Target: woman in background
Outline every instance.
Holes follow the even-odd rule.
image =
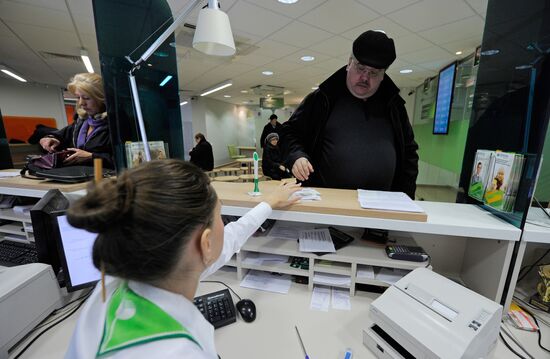
[[[212,171],[214,163],[212,146],[205,138],[205,136],[201,133],[197,133],[195,136],[196,146],[189,152],[190,158],[190,162],[196,165],[206,171]]]
[[[221,205],[207,175],[195,165],[181,160],[169,159],[148,162],[123,173],[115,179],[105,179],[88,191],[87,195],[72,205],[67,213],[70,225],[98,234],[92,253],[94,265],[108,274],[105,281],[106,303],[101,300],[101,285],[97,286],[82,310],[65,358],[93,358],[106,356],[110,358],[169,358],[218,359],[214,342],[214,328],[194,305],[193,300],[199,282],[225,264],[267,218],[274,208],[286,207],[298,199],[288,199],[300,186],[284,184],[265,197],[263,201],[235,222],[230,223],[224,227],[221,216]]]
[[[112,156],[112,149],[106,111],[102,77],[94,73],[81,73],[75,75],[67,85],[67,89],[77,97],[76,112],[73,123],[40,139],[39,143],[43,149],[50,153],[65,150],[69,151],[69,155],[63,162],[65,166],[76,165],[93,165],[93,158],[103,158],[103,167],[114,168]]]
[[[291,177],[288,169],[284,166],[284,162],[278,145],[279,139],[279,135],[276,133],[271,133],[266,136],[264,149],[262,157],[262,166],[263,174],[270,177],[275,180],[280,180],[283,178],[287,178]]]

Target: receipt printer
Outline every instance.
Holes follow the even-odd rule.
[[[0,359],[7,358],[9,349],[52,312],[60,306],[62,301],[62,292],[52,269],[50,265],[39,263],[34,263],[12,267],[0,267]]]
[[[363,330],[363,343],[379,358],[469,358],[473,359],[486,358],[496,345],[502,313],[502,306],[426,268],[417,268],[389,288],[370,305],[369,316],[373,324],[368,328]]]

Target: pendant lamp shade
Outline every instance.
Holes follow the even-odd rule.
[[[218,56],[231,56],[235,54],[236,50],[232,33],[228,16],[227,14],[220,10],[208,7],[201,10],[198,17],[195,33],[193,40],[193,47],[197,50],[206,54]]]

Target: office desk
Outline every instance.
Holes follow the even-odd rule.
[[[241,155],[245,155],[247,157],[252,157],[254,152],[256,152],[256,147],[252,146],[237,146],[235,147],[239,150],[239,154]]]
[[[370,304],[379,294],[363,292],[351,298],[351,311],[342,311],[329,308],[328,312],[314,311],[309,309],[311,294],[304,285],[293,283],[288,294],[284,295],[241,288],[233,273],[222,270],[209,277],[210,280],[220,280],[233,288],[241,297],[253,300],[257,308],[257,319],[251,323],[246,323],[237,317],[237,322],[215,331],[216,348],[222,359],[241,359],[246,358],[279,359],[304,358],[294,327],[297,325],[309,355],[311,359],[341,359],[345,348],[352,348],[355,359],[372,359],[376,357],[362,344],[362,329],[370,323],[367,315]],[[20,358],[25,359],[53,359],[62,358],[67,348],[78,317],[79,312],[49,331],[37,340]],[[536,358],[548,358],[538,347],[536,334],[514,330],[513,332],[527,347]],[[499,341],[493,355],[494,359],[508,359],[517,358]],[[226,287],[216,283],[200,283],[197,295],[219,290]],[[24,340],[8,357],[13,358],[21,348],[33,337]],[[550,333],[546,332],[543,344],[550,343]]]

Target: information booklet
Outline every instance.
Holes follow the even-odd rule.
[[[135,167],[145,161],[145,154],[143,142],[131,142],[129,141],[125,143],[126,153],[127,167],[131,168]],[[166,144],[162,141],[149,141],[149,145],[151,160],[164,159],[169,158],[168,148]]]
[[[478,150],[473,165],[471,178],[468,192],[469,196],[483,202],[487,205],[498,210],[506,212],[513,212],[515,202],[521,178],[525,157],[521,154],[500,151]]]

